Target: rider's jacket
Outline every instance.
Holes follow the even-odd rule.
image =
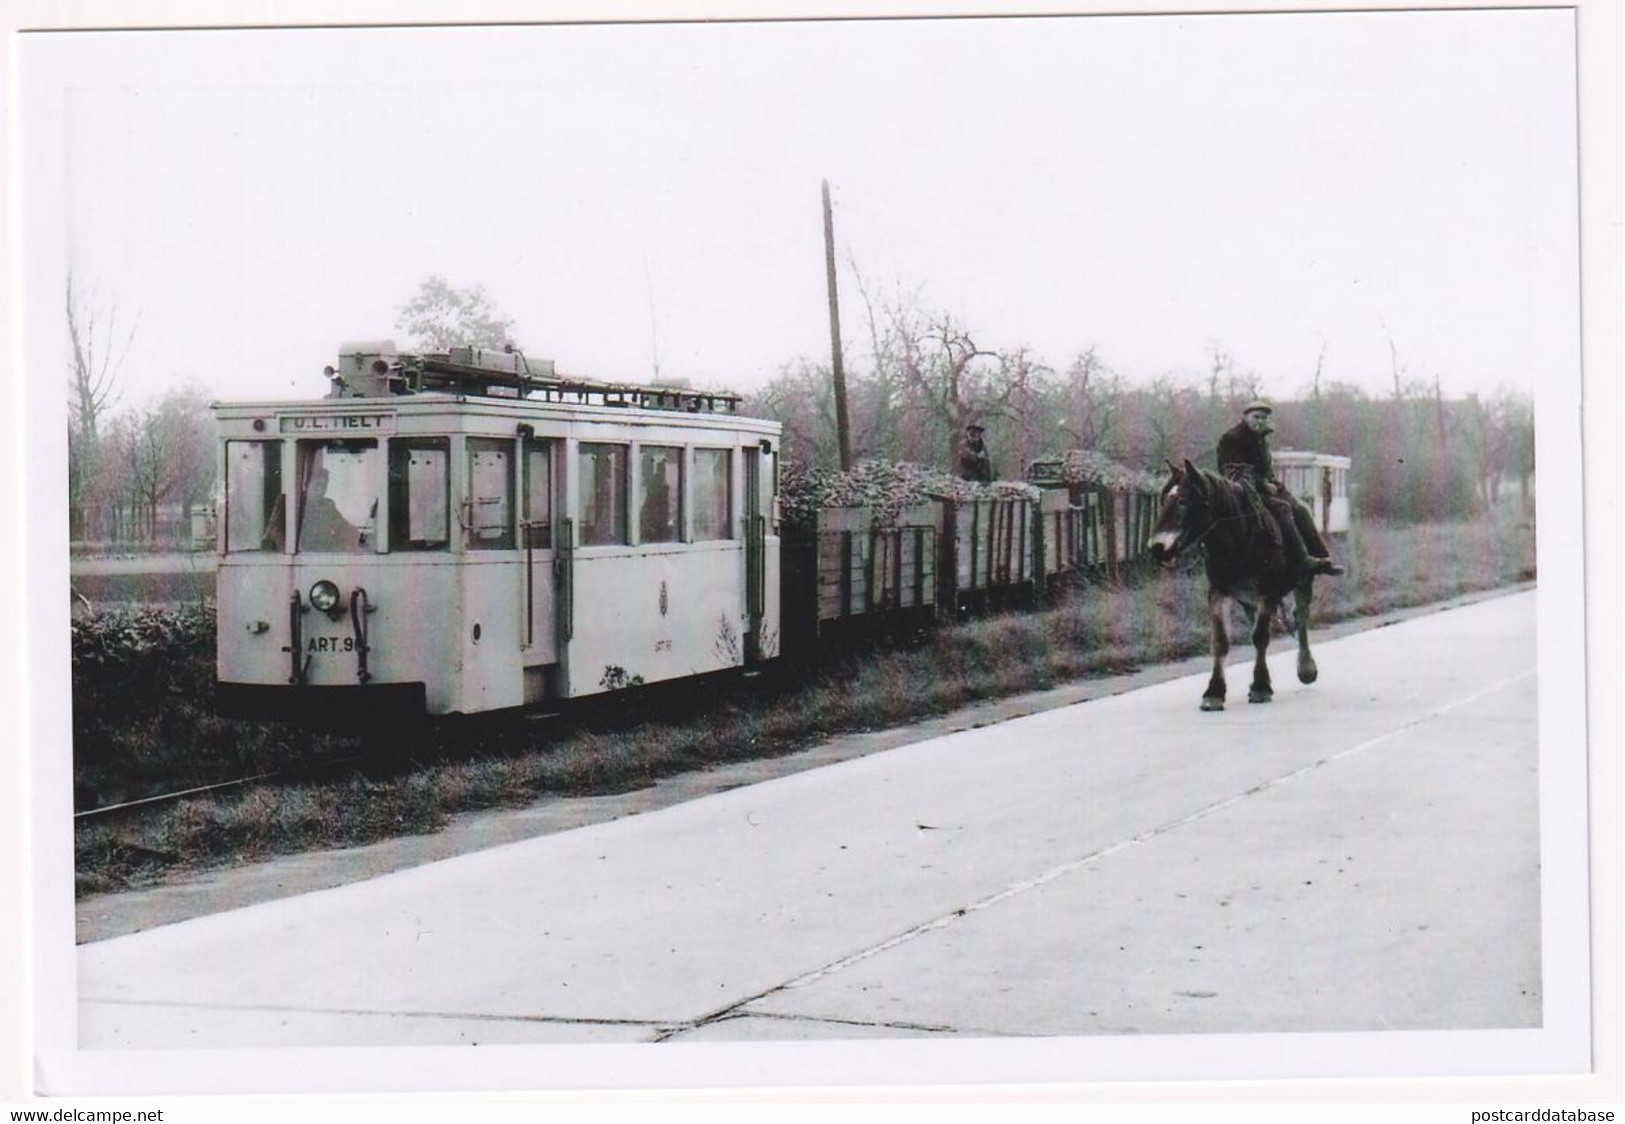
[[[1217,453],[1217,464],[1220,472],[1227,475],[1233,474],[1232,465],[1246,465],[1253,474],[1253,481],[1260,486],[1274,480],[1272,460],[1265,435],[1255,432],[1243,421],[1227,431],[1220,437]]]

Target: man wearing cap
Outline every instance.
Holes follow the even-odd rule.
[[[1227,431],[1220,437],[1217,459],[1219,471],[1226,476],[1248,478],[1272,512],[1281,528],[1285,547],[1289,556],[1300,559],[1316,574],[1339,575],[1345,569],[1332,561],[1310,510],[1275,478],[1267,437],[1272,431],[1272,406],[1263,400],[1254,400],[1243,407],[1243,421]]]
[[[979,424],[973,423],[966,426],[966,435],[959,458],[959,477],[965,480],[982,483],[990,483],[994,477],[989,452],[983,439],[984,427]]]

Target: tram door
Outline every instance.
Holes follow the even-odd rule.
[[[558,662],[559,627],[555,612],[556,594],[554,558],[558,532],[555,524],[557,483],[556,442],[527,436],[522,442],[521,485],[521,546],[522,556],[521,595],[523,606],[520,642],[525,674],[526,701],[539,700],[550,688],[548,667]]]
[[[761,637],[766,598],[766,517],[762,476],[764,458],[760,447],[752,445],[743,447],[745,564],[746,570],[745,640],[743,656],[745,665],[750,666],[761,659]]]

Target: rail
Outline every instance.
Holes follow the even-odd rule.
[[[275,770],[235,779],[202,785],[78,811],[72,814],[75,822],[82,822],[120,813],[134,813],[144,810],[150,810],[194,796],[242,787],[263,781],[306,776],[315,771],[330,770],[367,761],[364,754],[349,754],[309,763],[299,770]]]
[[[122,812],[174,802],[187,797],[246,785],[256,781],[281,777],[281,772],[273,771],[252,776],[138,799],[76,812],[72,815],[76,822],[118,812]]]

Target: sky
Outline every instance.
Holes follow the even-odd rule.
[[[70,262],[90,315],[137,331],[120,372],[123,403],[138,404],[186,382],[224,400],[323,394],[322,369],[347,341],[405,336],[398,311],[429,275],[483,288],[526,352],[586,378],[643,379],[654,373],[748,392],[797,359],[829,360],[820,181],[832,184],[848,368],[863,368],[868,329],[861,289],[959,319],[984,349],[1027,348],[1058,369],[1090,346],[1127,380],[1200,376],[1217,350],[1279,398],[1297,393],[1315,372],[1382,394],[1395,368],[1452,396],[1577,374],[1579,318],[1574,38],[1569,11],[1477,11],[584,26],[65,33],[25,36],[21,48],[25,294],[31,368],[67,363],[63,284]]]

